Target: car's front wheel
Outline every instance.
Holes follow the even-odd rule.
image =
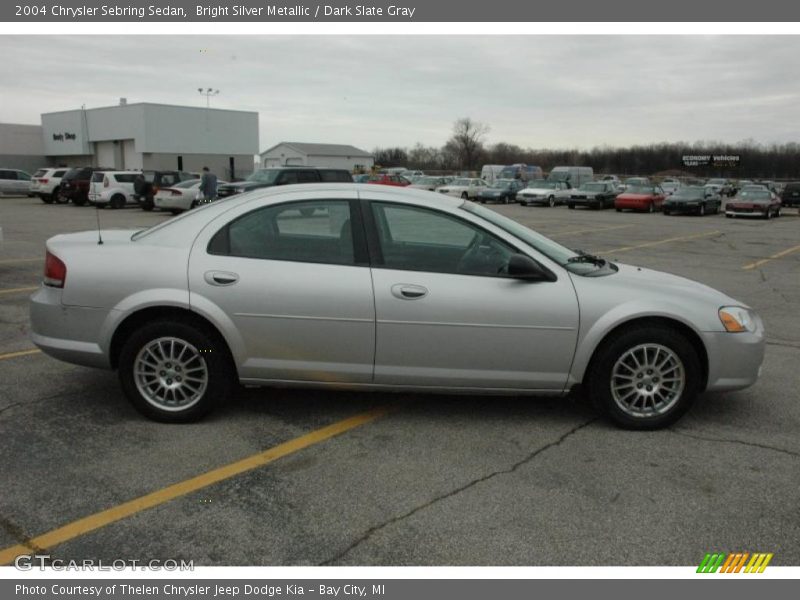
[[[163,422],[190,422],[200,419],[213,409],[216,404],[230,393],[232,377],[227,351],[212,335],[200,328],[178,321],[154,321],[139,329],[129,337],[122,347],[119,363],[119,375],[123,391],[137,410],[149,418]]]
[[[645,325],[631,327],[605,341],[598,349],[587,374],[588,391],[597,406],[619,426],[630,429],[649,430],[665,427],[675,422],[690,408],[700,389],[701,374],[700,361],[697,352],[687,338],[677,330],[665,326]]]

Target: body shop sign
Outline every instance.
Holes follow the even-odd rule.
[[[740,162],[740,155],[722,155],[705,154],[703,155],[682,155],[682,162],[684,167],[738,167]]]

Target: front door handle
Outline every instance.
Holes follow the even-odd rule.
[[[396,297],[405,300],[413,300],[425,297],[428,293],[428,289],[422,286],[410,284],[397,284],[391,287],[392,294]]]
[[[218,286],[227,286],[235,284],[239,279],[238,274],[230,272],[218,271],[210,271],[205,273],[205,281],[211,285]]]

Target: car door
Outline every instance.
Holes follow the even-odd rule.
[[[16,173],[12,171],[8,170],[0,170],[0,194],[9,194],[13,193],[14,187],[12,187],[16,185]]]
[[[396,203],[391,196],[372,193],[364,210],[370,232],[373,283],[375,292],[376,328],[375,384],[427,387],[561,391],[565,386],[578,333],[578,307],[575,292],[569,278],[563,274],[554,281],[525,282],[499,274],[516,248],[494,234],[463,218],[426,207]]]
[[[281,194],[279,204],[270,199],[256,199],[225,213],[203,231],[193,247],[189,265],[189,281],[192,306],[231,332],[232,345],[241,379],[308,381],[332,383],[366,383],[372,380],[375,336],[374,309],[371,279],[355,192],[342,191],[320,201],[318,193],[296,192]]]

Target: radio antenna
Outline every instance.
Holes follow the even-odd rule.
[[[96,220],[97,224],[98,238],[98,245],[103,245],[103,242],[104,243],[102,238],[100,224],[99,209],[98,205],[95,203]]]

